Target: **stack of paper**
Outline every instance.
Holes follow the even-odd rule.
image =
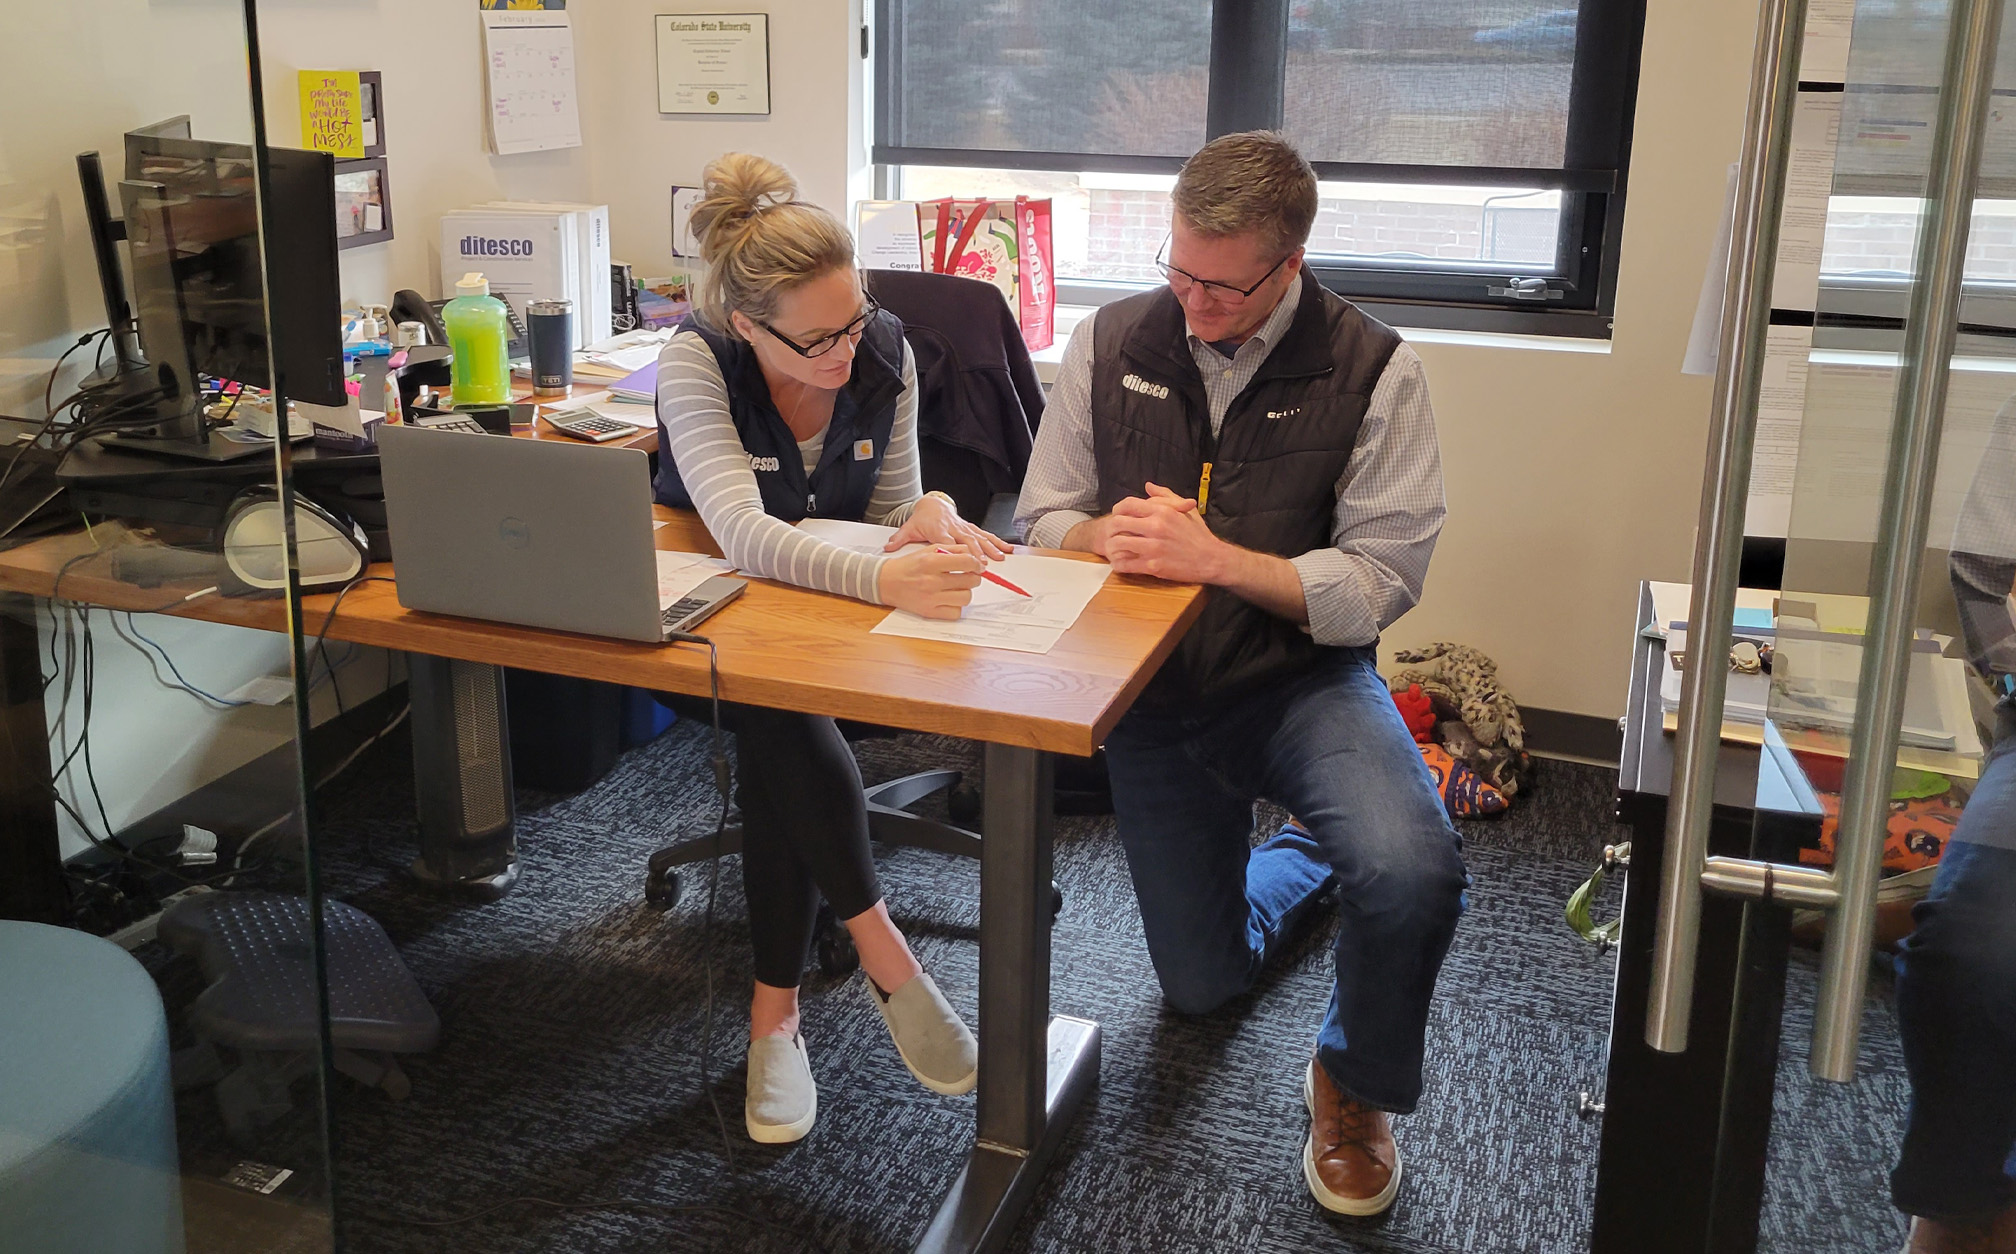
[[[958,620],[927,619],[901,610],[893,611],[874,628],[872,633],[958,643],[1033,653],[1048,653],[1075,622],[1108,577],[1111,568],[1105,563],[1019,553],[988,564],[988,571],[1026,592],[1026,596],[986,580],[973,590],[972,599]],[[894,528],[833,520],[807,519],[799,527],[839,546],[880,555]]]
[[[656,405],[656,381],[659,364],[655,358],[648,364],[609,386],[609,399],[615,402],[637,405]]]
[[[575,355],[574,371],[578,375],[596,379],[623,380],[648,366],[654,366],[671,334],[667,331],[646,329],[628,332],[591,345]]]

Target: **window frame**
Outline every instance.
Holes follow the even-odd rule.
[[[1492,186],[1561,192],[1556,262],[1552,267],[1462,262],[1428,263],[1310,253],[1308,269],[1327,287],[1385,320],[1416,327],[1598,338],[1611,336],[1646,0],[1579,0],[1563,168],[1552,171],[1491,167],[1312,162],[1319,180]],[[1278,129],[1283,125],[1290,0],[1213,0],[1206,138],[1248,129]],[[891,167],[909,165],[1131,174],[1174,174],[1182,164],[1177,157],[909,147],[886,143],[900,114],[901,38],[894,37],[901,0],[874,0],[872,157],[880,186],[887,186]],[[1150,284],[1059,279],[1061,302],[1098,305],[1143,290]]]

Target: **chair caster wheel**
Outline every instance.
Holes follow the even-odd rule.
[[[981,820],[983,808],[982,797],[979,788],[968,784],[960,784],[949,791],[947,795],[948,815],[954,823],[971,828]]]
[[[661,912],[671,909],[680,897],[682,886],[678,873],[669,868],[660,874],[647,875],[645,894],[646,905]]]
[[[1060,888],[1053,880],[1050,886],[1050,915],[1053,920],[1060,915],[1064,905],[1064,897]]]
[[[836,924],[829,930],[824,931],[815,937],[814,947],[815,959],[820,972],[828,978],[836,979],[849,974],[859,967],[859,957],[851,936],[845,928]]]

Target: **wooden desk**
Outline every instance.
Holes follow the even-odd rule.
[[[869,634],[884,608],[760,580],[703,626],[718,648],[722,698],[985,741],[978,1036],[980,1064],[975,1147],[917,1248],[933,1252],[997,1250],[1005,1242],[1098,1074],[1100,1028],[1091,1021],[1049,1014],[1052,765],[1045,751],[1085,755],[1096,749],[1203,608],[1199,588],[1114,575],[1050,654],[1033,655]],[[498,694],[493,718],[502,714],[501,667],[510,666],[695,695],[709,691],[707,655],[694,646],[641,644],[409,611],[399,605],[392,583],[355,584],[332,621],[333,593],[303,598],[303,632],[409,652],[416,759],[426,761],[422,740],[454,740],[460,693],[488,682]],[[157,611],[174,600],[177,587],[140,588],[111,579],[109,560],[94,553],[84,534],[54,536],[0,554],[0,592],[86,601],[113,608]],[[288,629],[284,600],[238,600],[210,594],[162,612],[272,631]],[[494,881],[516,867],[487,866],[467,849],[431,849],[423,811],[422,861],[456,872],[443,878]],[[719,553],[695,515],[660,509],[659,548]],[[513,857],[507,821],[504,842],[488,852]],[[502,804],[509,814],[508,755]],[[370,573],[391,576],[391,564],[378,564]],[[509,745],[495,725],[481,730]]]
[[[868,633],[888,609],[764,580],[752,580],[747,594],[707,621],[704,633],[717,642],[723,699],[1080,756],[1094,752],[1202,608],[1202,593],[1193,587],[1115,574],[1050,654],[1035,655]],[[392,649],[694,695],[710,690],[706,654],[692,647],[631,642],[408,610],[399,604],[394,583],[371,581],[350,589],[332,622],[333,592],[302,597],[304,633]],[[160,606],[201,583],[142,588],[111,578],[109,556],[80,560],[62,575],[62,597],[121,610],[144,610],[277,632],[287,630],[285,601],[209,595],[163,612]],[[94,550],[83,532],[42,539],[0,554],[0,590],[49,597],[65,564]],[[695,514],[656,507],[658,548],[720,554]],[[377,563],[369,574],[391,578],[392,563]]]

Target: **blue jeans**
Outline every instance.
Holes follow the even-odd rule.
[[[1205,1014],[1253,987],[1267,958],[1333,883],[1337,888],[1340,920],[1331,1003],[1317,1038],[1317,1057],[1342,1092],[1368,1105],[1405,1114],[1419,1101],[1427,1017],[1436,978],[1462,909],[1466,880],[1458,838],[1368,649],[1337,650],[1315,668],[1206,714],[1190,716],[1130,711],[1106,742],[1113,801],[1154,965],[1167,1001],[1182,1014]],[[1294,813],[1309,834],[1287,828],[1257,848],[1249,848],[1255,798],[1266,798]]]
[[[1930,895],[1913,910],[1916,929],[1904,944],[1896,988],[1901,1037],[1912,1094],[1902,1153],[1891,1178],[1892,1201],[1907,1214],[1962,1220],[1996,1213],[2016,1202],[2016,936],[2016,736],[1999,742],[1946,850]]]

